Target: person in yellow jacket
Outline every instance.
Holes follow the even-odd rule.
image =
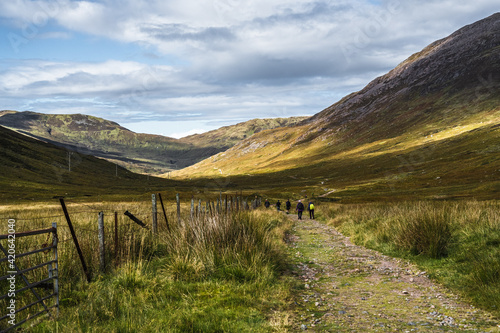
[[[315,208],[313,203],[311,200],[308,205],[308,209],[310,217],[310,219],[314,219],[314,208]]]

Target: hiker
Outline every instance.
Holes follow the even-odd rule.
[[[297,205],[296,210],[298,213],[298,219],[301,220],[302,220],[302,214],[304,210],[304,206],[302,202],[300,201],[302,200],[299,200]]]
[[[314,207],[315,209],[314,205],[312,201],[310,201],[308,207],[310,218],[310,219],[314,219]]]
[[[291,203],[289,199],[287,199],[286,204],[286,208],[287,214],[288,214],[291,208]]]
[[[266,198],[265,203],[265,205],[266,209],[270,207],[270,204],[268,200]]]
[[[277,210],[278,211],[280,211],[281,203],[279,199],[276,204]]]

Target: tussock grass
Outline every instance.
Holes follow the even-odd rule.
[[[273,281],[279,272],[284,269],[286,261],[284,249],[276,244],[275,228],[284,222],[279,215],[271,218],[266,214],[256,212],[252,214],[242,213],[229,216],[225,215],[207,216],[200,221],[188,221],[184,228],[178,228],[175,232],[168,235],[166,241],[169,255],[166,265],[166,274],[170,274],[174,280],[182,280],[187,279],[193,281],[202,280],[208,277],[241,281],[259,281],[266,282]]]
[[[394,241],[397,247],[410,252],[415,255],[423,254],[433,258],[446,257],[451,240],[451,223],[447,209],[440,207],[428,207],[430,206],[419,202],[417,205],[398,214],[395,225],[394,232]]]
[[[113,219],[105,217],[107,246],[109,263],[106,274],[100,273],[97,250],[97,214],[77,211],[96,210],[129,210],[149,225],[150,203],[146,202],[76,204],[69,205],[69,209],[85,257],[93,278],[90,284],[86,282],[72,242],[62,242],[59,246],[61,298],[61,315],[57,321],[46,321],[27,330],[35,332],[59,331],[84,332],[213,332],[234,331],[259,332],[286,331],[287,319],[286,309],[290,291],[289,282],[281,276],[287,265],[286,246],[283,241],[285,232],[291,227],[289,219],[275,212],[253,211],[214,216],[207,214],[190,219],[187,205],[182,205],[182,223],[178,225],[172,213],[168,215],[171,231],[167,230],[163,220],[159,218],[160,232],[155,236],[150,232],[120,217],[120,248],[118,253],[119,261],[114,263],[114,249],[112,229]],[[19,230],[47,228],[47,220],[36,218],[59,214],[56,205],[23,211],[11,207],[9,212],[19,218]],[[62,217],[53,217],[60,220],[59,235],[61,240],[69,239],[69,234]],[[41,240],[34,239],[27,247],[36,247]],[[168,213],[175,211],[167,206]],[[27,225],[22,224],[21,219],[26,220]]]
[[[455,291],[467,297],[477,305],[500,314],[500,201],[428,202],[379,203],[342,205],[332,204],[322,206],[326,220],[352,239],[355,243],[375,249],[391,255],[410,259],[419,265],[433,277]]]

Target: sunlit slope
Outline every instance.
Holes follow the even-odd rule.
[[[184,143],[188,143],[200,146],[212,146],[220,148],[228,149],[243,140],[251,136],[264,130],[277,128],[294,126],[296,124],[309,118],[310,117],[290,117],[288,118],[280,118],[254,119],[229,126],[225,126],[218,129],[201,134],[192,135],[178,140]]]
[[[282,184],[305,186],[316,193],[332,196],[351,195],[380,195],[385,196],[418,194],[437,196],[442,195],[492,197],[499,191],[500,162],[500,14],[495,15],[461,29],[450,36],[432,44],[422,51],[412,56],[386,75],[377,78],[360,91],[350,95],[296,127],[262,132],[242,142],[231,149],[177,173],[178,177],[200,178],[204,177],[254,175],[252,183],[271,186]]]

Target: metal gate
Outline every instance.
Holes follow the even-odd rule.
[[[7,293],[0,296],[0,303],[2,307],[0,311],[0,332],[7,332],[43,314],[53,315],[51,309],[56,309],[55,313],[58,314],[59,310],[58,256],[57,249],[58,244],[57,229],[57,223],[52,223],[52,228],[15,233],[15,220],[11,218],[8,222],[8,234],[0,235],[0,264],[2,268],[1,274],[7,274],[0,277],[0,285],[7,287]],[[41,234],[48,234],[48,239],[52,234],[52,241],[37,249],[22,253],[17,253],[16,248],[20,247],[17,239]],[[28,268],[22,268],[17,259],[25,257],[22,262],[31,262],[30,257],[41,252],[46,253],[52,253],[50,260],[36,263]],[[45,277],[38,281],[29,281],[29,275],[35,272]],[[18,305],[20,296],[23,296],[23,304]]]

